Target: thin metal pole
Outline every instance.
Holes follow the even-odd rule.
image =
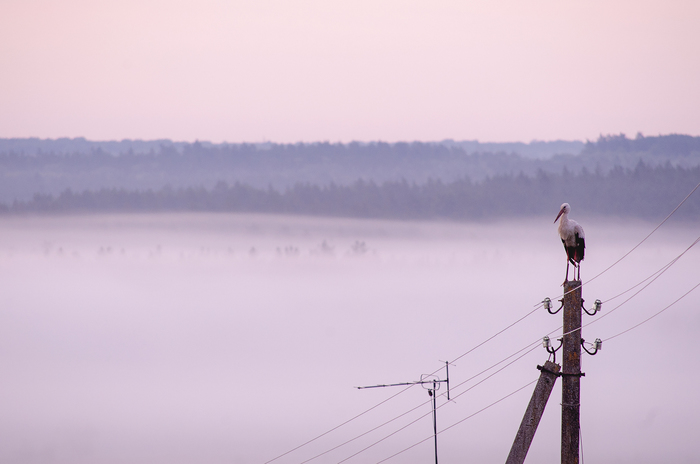
[[[449,375],[449,362],[447,361],[445,361],[446,369],[446,373],[447,393],[447,400],[450,401],[450,394]]]
[[[435,392],[436,386],[436,382],[433,382],[433,390],[431,390],[433,402],[433,415],[434,433],[434,437],[435,459],[435,464],[438,464],[437,432],[436,413],[436,396]]]

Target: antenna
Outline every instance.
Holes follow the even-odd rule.
[[[436,406],[436,392],[440,387],[440,383],[446,383],[447,387],[447,400],[450,401],[449,376],[449,367],[450,363],[445,360],[446,377],[445,381],[436,376],[431,374],[422,374],[419,381],[388,384],[382,384],[376,385],[355,387],[358,389],[378,388],[400,386],[419,385],[432,385],[432,388],[428,387],[428,393],[432,400],[432,411],[434,434],[435,464],[438,464],[437,437]]]

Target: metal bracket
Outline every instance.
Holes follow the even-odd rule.
[[[553,348],[552,349],[550,340],[548,336],[544,336],[546,337],[543,337],[543,346],[545,347],[546,351],[552,355],[553,355],[553,359],[552,362],[556,363],[556,351],[557,351],[562,347],[563,343],[563,338],[557,339],[560,343],[558,347],[557,348]]]
[[[564,304],[564,299],[558,300],[561,302],[561,306],[555,311],[551,311],[551,301],[548,297],[543,301],[550,304],[545,304],[545,307],[550,314],[554,315],[556,314],[563,308]]]
[[[547,372],[556,376],[560,376],[560,374],[559,372],[555,372],[544,367],[539,365],[537,365],[537,369],[541,371]]]
[[[587,349],[585,345],[585,341],[582,337],[581,340],[581,345],[584,351],[588,353],[589,355],[593,355],[597,354],[598,351],[602,349],[602,342],[598,337],[593,344],[594,348],[592,352]]]

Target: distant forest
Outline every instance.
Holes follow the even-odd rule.
[[[566,171],[559,174],[539,173],[533,177],[522,175],[495,176],[477,184],[467,179],[445,183],[434,179],[420,185],[403,181],[378,184],[361,180],[347,186],[298,184],[281,192],[271,189],[261,189],[238,183],[231,185],[221,181],[213,189],[197,188],[164,188],[159,190],[131,191],[123,189],[105,189],[76,192],[67,190],[58,195],[37,194],[30,200],[0,206],[0,210],[6,213],[122,212],[166,212],[185,211],[277,213],[371,218],[412,219],[453,219],[460,220],[552,214],[564,200],[571,203],[579,213],[585,213],[656,219],[666,216],[700,181],[700,167],[685,169],[669,165],[650,167],[640,163],[635,169],[616,168],[606,174],[593,173],[585,169],[577,174]],[[700,192],[696,192],[677,213],[675,217],[694,221],[700,219]]]
[[[478,142],[403,143],[230,144],[151,142],[89,142],[84,139],[61,139],[52,142],[35,139],[0,139],[0,211],[6,214],[33,212],[204,211],[257,212],[402,219],[471,219],[548,214],[566,200],[577,212],[649,218],[664,217],[700,180],[700,137],[673,135],[629,138],[619,135],[600,137],[596,142],[535,142],[502,146],[531,151],[527,156],[512,152],[466,152],[465,147]],[[699,192],[677,214],[692,221],[700,218]],[[104,151],[99,143],[109,147],[128,150],[117,154]],[[60,152],[43,150],[37,147],[62,147]],[[569,148],[579,154],[551,152]],[[149,150],[136,152],[133,147]]]

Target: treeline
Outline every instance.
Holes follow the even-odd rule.
[[[128,212],[164,212],[185,211],[273,213],[396,219],[451,219],[462,220],[514,216],[519,217],[552,213],[565,201],[571,203],[579,213],[585,213],[654,219],[664,217],[700,182],[700,167],[686,169],[668,165],[652,167],[641,163],[633,169],[616,168],[607,173],[594,172],[584,169],[577,174],[566,170],[558,174],[539,172],[536,176],[516,175],[493,176],[479,183],[464,179],[448,182],[433,179],[421,184],[404,180],[378,183],[361,179],[349,185],[330,184],[325,186],[301,183],[282,191],[257,188],[245,184],[220,182],[213,188],[164,188],[156,190],[99,189],[78,192],[68,189],[57,195],[37,194],[30,200],[1,205],[0,210],[5,213]],[[677,213],[677,217],[693,220],[700,218],[700,192],[696,192]]]
[[[144,190],[158,190],[168,185],[176,189],[198,186],[212,188],[221,180],[229,184],[242,183],[260,188],[271,186],[279,191],[300,183],[350,185],[358,179],[365,179],[380,183],[405,179],[410,182],[425,183],[430,178],[451,181],[466,177],[476,180],[503,173],[529,171],[519,156],[511,154],[479,154],[467,155],[462,148],[416,142],[408,143],[333,144],[325,143],[272,145],[264,147],[248,144],[210,146],[198,143],[189,144],[179,147],[162,145],[158,150],[143,154],[128,152],[117,156],[98,150],[91,153],[42,153],[31,155],[13,152],[0,154],[0,202],[31,198],[35,193],[58,194],[69,188],[75,191],[107,189]]]
[[[585,145],[572,142],[532,142],[528,144],[481,144],[477,142],[403,143],[354,143],[244,144],[176,143],[165,141],[90,142],[83,139],[62,139],[51,141],[28,139],[0,139],[0,172],[0,203],[30,199],[37,193],[56,196],[70,188],[73,192],[108,190],[159,191],[169,184],[175,190],[201,187],[212,189],[220,180],[232,186],[238,183],[261,189],[271,187],[281,192],[302,184],[352,187],[358,178],[379,185],[400,183],[404,180],[410,184],[425,185],[431,180],[450,184],[467,178],[476,183],[501,176],[510,177],[522,174],[535,178],[541,172],[554,175],[565,169],[578,174],[586,170],[607,174],[617,166],[632,170],[640,161],[649,166],[670,165],[689,168],[700,165],[700,137],[673,135],[629,139],[623,135],[601,137]],[[514,152],[467,152],[484,147],[521,150],[525,147],[531,150],[584,149],[580,155],[562,153],[546,158],[524,157]],[[43,151],[39,147],[67,150],[74,146],[77,152]],[[116,155],[105,150],[121,150],[130,148]],[[33,148],[39,151],[25,152]]]
[[[700,137],[696,137],[682,134],[672,134],[660,136],[645,137],[639,132],[634,139],[630,139],[624,134],[600,136],[595,142],[588,141],[585,145],[582,155],[605,152],[622,152],[651,153],[665,155],[672,155],[676,157],[684,157],[700,154]]]

